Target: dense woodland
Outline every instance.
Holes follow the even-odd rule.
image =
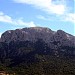
[[[60,47],[54,48],[55,49],[49,47],[48,44],[47,44],[42,40],[40,39],[34,43],[33,42],[25,41],[12,41],[9,43],[0,42],[0,71],[4,71],[10,74],[13,74],[14,75],[15,72],[15,75],[75,75],[75,47],[65,46],[60,45]],[[57,45],[58,42],[53,42],[54,45]]]

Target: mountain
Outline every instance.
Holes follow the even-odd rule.
[[[1,39],[2,42],[7,42],[8,43],[12,41],[29,41],[34,42],[38,40],[39,39],[41,39],[45,42],[50,44],[51,42],[56,41],[60,41],[60,43],[64,45],[68,45],[72,46],[75,45],[75,36],[73,36],[61,30],[58,30],[57,32],[50,30],[52,29],[41,27],[32,27],[30,28],[26,28],[13,30],[9,30],[2,34]]]
[[[3,33],[0,39],[0,67],[1,65],[0,69],[3,70],[10,72],[14,72],[19,75],[51,75],[49,74],[54,75],[74,75],[75,73],[75,36],[72,35],[65,32],[61,30],[56,31],[56,32],[51,30],[51,29],[43,27],[29,27],[31,28],[26,28],[13,30],[9,30]],[[35,70],[36,68],[36,72]],[[29,70],[29,74],[28,72]]]

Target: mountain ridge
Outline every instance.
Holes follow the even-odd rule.
[[[46,27],[29,27],[31,28],[26,28],[13,30],[9,30],[3,33],[0,39],[2,39],[0,40],[5,42],[6,40],[8,42],[13,40],[16,41],[14,40],[27,41],[25,40],[32,41],[36,41],[37,38],[42,39],[45,41],[46,39],[47,41],[46,42],[48,42],[49,39],[50,41],[51,38],[50,37],[54,36],[58,36],[58,35],[67,39],[72,40],[74,39],[75,40],[75,37],[72,35],[67,33],[62,30],[57,30],[56,32],[51,30],[52,29],[50,29]],[[74,41],[74,42],[75,42],[75,41]]]

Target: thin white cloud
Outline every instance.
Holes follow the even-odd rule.
[[[17,19],[19,20],[15,20],[13,23],[13,24],[21,26],[33,27],[37,27],[36,26],[33,21],[29,22],[25,22],[21,19]]]
[[[70,21],[74,23],[75,23],[75,13],[70,13],[69,15],[68,13],[66,20]]]
[[[61,21],[70,22],[75,24],[75,13],[68,13],[63,15],[57,16],[56,15],[57,19],[54,18],[56,17],[48,17],[50,16],[46,17],[41,15],[39,15],[36,17],[41,20],[52,21],[57,21],[57,20]]]
[[[0,22],[4,22],[8,23],[19,26],[24,26],[31,27],[35,27],[36,25],[33,21],[29,22],[22,21],[24,20],[22,19],[14,19],[7,15],[6,15],[2,12],[0,12]]]
[[[0,21],[3,22],[12,23],[12,20],[10,16],[6,15],[5,16],[3,12],[0,12]]]
[[[40,20],[47,21],[56,21],[55,17],[48,16],[38,15],[35,17]]]
[[[12,0],[16,3],[28,4],[42,10],[50,14],[54,14],[53,13],[57,15],[57,18],[58,16],[60,20],[64,21],[68,21],[74,23],[75,23],[75,15],[73,12],[72,14],[68,12],[70,11],[69,7],[67,7],[66,0]],[[40,15],[36,17],[39,19],[44,20],[48,20],[50,19],[41,15]],[[75,0],[74,0],[74,1],[75,1]]]
[[[4,13],[0,11],[0,15],[3,15]]]
[[[67,14],[63,16],[63,21],[66,21],[71,22],[75,24],[75,13],[67,13]]]
[[[66,10],[66,7],[64,3],[61,2],[65,0],[60,0],[60,1],[59,0],[56,0],[56,3],[55,2],[53,3],[53,1],[52,0],[12,0],[17,3],[16,3],[29,4],[35,7],[37,7],[39,9],[43,10],[44,11],[48,13],[54,13],[59,15],[64,14]],[[57,1],[58,1],[58,2]],[[57,3],[57,4],[56,4]],[[62,4],[61,3],[62,3]]]
[[[43,20],[47,20],[49,19],[41,15],[37,15],[39,16],[35,16],[39,19]]]

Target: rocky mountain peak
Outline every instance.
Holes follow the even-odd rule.
[[[23,28],[22,31],[30,31],[41,32],[52,32],[52,30],[48,28],[44,27],[31,27],[29,28]]]
[[[34,41],[38,39],[44,39],[45,41],[45,39],[50,37],[50,35],[53,36],[51,35],[55,32],[51,30],[51,29],[43,27],[32,27],[30,28],[26,28],[13,30],[9,30],[3,33],[1,37],[1,40],[4,42],[8,42],[17,40],[24,41],[28,40],[29,41]]]
[[[38,40],[39,39],[41,39],[47,43],[50,43],[50,41],[60,41],[61,43],[65,42],[64,43],[68,44],[69,41],[69,44],[74,44],[75,42],[75,37],[61,30],[57,30],[57,32],[51,30],[51,29],[44,27],[29,27],[31,28],[26,28],[13,30],[9,30],[3,33],[1,37],[1,41],[4,42],[18,41],[30,41],[34,42]]]

